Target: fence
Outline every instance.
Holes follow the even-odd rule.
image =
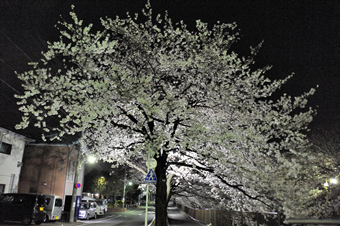
[[[283,225],[280,220],[281,218],[279,213],[265,213],[247,212],[229,211],[225,210],[205,209],[195,209],[181,205],[182,204],[176,204],[179,209],[180,209],[195,219],[199,220],[200,222],[214,226],[268,226],[266,225],[275,226],[279,226]]]

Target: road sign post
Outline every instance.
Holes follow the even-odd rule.
[[[155,174],[153,170],[151,169],[150,169],[145,179],[145,182],[150,183],[156,183],[157,181],[156,175]]]
[[[157,162],[154,158],[150,159],[150,155],[148,152],[148,156],[146,164],[147,168],[147,172],[148,172],[146,177],[145,180],[146,184],[147,182],[146,195],[146,203],[145,220],[145,226],[147,226],[148,221],[147,219],[148,215],[148,211],[149,189],[149,183],[156,183],[157,181],[157,180],[156,176],[154,172],[151,168],[155,168],[157,166]]]

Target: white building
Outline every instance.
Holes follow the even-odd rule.
[[[27,143],[35,141],[18,134],[6,129],[0,127],[0,193],[14,193],[18,192],[18,187],[19,179],[22,163],[24,150]]]

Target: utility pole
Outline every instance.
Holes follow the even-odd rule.
[[[125,165],[124,178],[124,187],[123,194],[122,203],[123,203],[122,206],[124,212],[125,197],[126,183],[127,182],[126,175],[126,167]]]
[[[82,162],[81,159],[80,150],[78,150],[77,163],[77,169],[75,173],[74,185],[73,188],[72,193],[71,210],[70,208],[69,222],[75,222],[77,218],[76,216],[75,218],[76,208],[76,200],[77,192],[76,183],[78,183],[79,178],[79,174],[81,167]]]
[[[71,208],[70,211],[69,222],[76,222],[78,216],[76,216],[78,206],[81,204],[77,203],[76,204],[77,198],[77,193],[78,189],[76,186],[79,180],[79,176],[83,163],[86,163],[84,162],[88,161],[91,163],[92,163],[96,162],[96,158],[93,156],[87,156],[89,157],[82,160],[81,161],[81,157],[80,150],[78,152],[76,171],[75,174],[74,184],[72,194]]]

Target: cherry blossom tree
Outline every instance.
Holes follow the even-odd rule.
[[[320,180],[319,186],[317,186],[310,191],[310,196],[306,204],[312,207],[310,208],[305,208],[309,211],[305,214],[307,215],[322,218],[339,218],[340,214],[340,188],[339,184],[340,174],[339,172],[340,162],[339,152],[340,148],[340,128],[339,130],[340,120],[331,121],[331,125],[322,124],[311,131],[308,137],[312,145],[311,147],[318,156],[318,160],[314,165],[317,169],[315,177],[316,177]]]
[[[261,45],[251,49],[248,57],[242,57],[229,48],[240,38],[235,23],[226,24],[218,22],[211,27],[201,21],[197,21],[196,30],[189,30],[183,22],[174,24],[167,14],[153,16],[151,6],[147,3],[141,18],[127,14],[127,18],[101,18],[103,30],[91,31],[92,24],[86,25],[71,11],[72,22],[60,22],[58,26],[61,35],[59,41],[48,43],[48,50],[41,61],[32,63],[32,70],[18,74],[26,91],[23,95],[17,95],[24,116],[17,128],[26,128],[34,117],[36,127],[40,127],[48,134],[57,134],[51,139],[59,139],[66,134],[82,134],[81,142],[89,147],[91,151],[112,164],[124,164],[137,165],[146,161],[148,156],[157,159],[156,176],[156,225],[166,225],[167,213],[167,203],[171,185],[179,190],[208,196],[233,209],[241,209],[239,204],[248,205],[246,209],[274,209],[284,197],[284,189],[293,184],[297,191],[305,188],[307,179],[304,168],[310,156],[306,148],[308,144],[305,133],[314,113],[313,109],[306,109],[307,97],[314,93],[314,89],[295,97],[280,93],[280,89],[293,75],[280,80],[271,80],[265,76],[270,67],[256,68],[254,59]],[[51,117],[60,119],[58,125],[48,124]],[[57,70],[52,65],[56,62],[61,66]]]

